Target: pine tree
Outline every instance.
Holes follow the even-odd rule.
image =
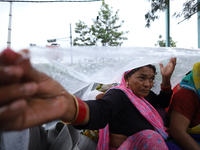
[[[94,37],[93,36],[92,37],[90,33],[91,31],[89,27],[88,29],[88,26],[83,22],[79,20],[78,24],[77,22],[76,24],[75,33],[79,34],[79,37],[76,37],[73,41],[73,45],[76,46],[91,46],[96,44],[96,41]]]
[[[83,46],[87,46],[98,45],[99,42],[101,42],[102,46],[121,46],[123,42],[123,40],[127,40],[127,37],[122,36],[127,33],[128,33],[128,31],[122,32],[124,31],[118,31],[121,27],[124,22],[125,21],[121,21],[118,25],[117,22],[119,21],[119,17],[118,14],[119,10],[118,10],[114,13],[111,7],[103,1],[102,0],[102,5],[98,14],[97,18],[93,25],[89,28],[88,27],[84,22],[80,21],[78,22],[80,23],[76,23],[76,27],[75,32],[79,34],[79,37],[76,37],[74,40],[74,45]]]

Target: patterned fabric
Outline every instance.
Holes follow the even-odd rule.
[[[163,144],[165,138],[166,140],[168,136],[168,135],[166,132],[166,128],[164,127],[162,118],[161,117],[154,107],[147,101],[142,97],[138,97],[132,92],[133,91],[125,86],[127,86],[125,81],[124,76],[123,77],[119,86],[112,87],[111,89],[119,89],[123,91],[125,93],[132,103],[139,111],[152,125],[155,129],[154,133],[159,133],[158,135],[161,137],[158,139],[162,141]],[[109,125],[107,125],[104,129],[100,129],[99,141],[98,143],[97,150],[108,150],[109,148]],[[141,134],[142,135],[147,135],[146,131],[145,129],[145,133],[143,133],[144,131],[139,132],[131,136],[118,148],[122,150],[124,146],[126,146],[131,147],[129,146],[133,147],[139,145],[140,141],[141,140],[145,137],[144,136],[140,136],[139,141],[138,138],[135,139],[133,138],[135,136],[136,137]],[[147,142],[146,144],[148,147],[150,143]],[[154,140],[155,140],[154,136],[150,137]],[[130,146],[127,145],[129,142],[132,141],[131,142],[129,145]],[[148,130],[148,132],[151,132],[151,130]],[[126,141],[129,140],[131,141],[129,141],[128,143]],[[166,145],[167,144],[164,144],[164,148]],[[155,144],[155,142],[151,143],[154,144]],[[124,74],[125,75],[127,72],[124,73]],[[132,138],[135,140],[131,140]]]
[[[193,69],[190,74],[189,73],[186,77],[185,76],[182,80],[180,84],[181,87],[192,90],[193,91],[198,95],[198,96],[200,100],[200,62],[197,62],[199,63],[196,63],[193,65]]]
[[[168,149],[167,145],[166,145],[164,140],[161,135],[156,132],[157,131],[149,130],[146,130],[139,132],[127,138],[127,140],[123,142],[123,144],[117,149],[120,150],[152,150],[168,150]]]
[[[150,130],[144,130],[134,135],[129,137],[118,149],[119,150],[125,150],[141,150],[145,149],[145,150],[149,149],[150,150],[163,150],[168,149],[165,144],[165,142],[161,135],[154,131]],[[115,148],[109,147],[109,150],[117,150],[117,148]],[[136,145],[132,143],[134,143],[134,141],[139,141]]]

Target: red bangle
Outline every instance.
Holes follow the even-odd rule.
[[[161,86],[161,91],[162,91],[166,92],[171,91],[171,85],[169,86],[162,86],[162,83]]]
[[[77,97],[73,95],[72,95],[75,101],[76,107],[76,113],[75,117],[71,122],[67,122],[63,121],[61,122],[68,124],[77,125],[81,123],[85,120],[86,114],[86,108],[85,104],[82,100]]]

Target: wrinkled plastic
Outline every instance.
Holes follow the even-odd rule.
[[[200,51],[193,49],[170,48],[162,47],[164,48],[152,47],[74,47],[67,49],[52,48],[48,48],[30,47],[31,55],[31,60],[36,68],[40,70],[45,72],[61,83],[70,93],[75,93],[81,98],[86,100],[91,97],[89,96],[94,89],[97,84],[94,85],[94,83],[101,83],[106,84],[115,83],[119,83],[121,79],[123,72],[134,68],[148,64],[154,64],[157,69],[157,73],[154,87],[151,89],[156,93],[160,92],[161,77],[159,65],[159,62],[163,63],[164,67],[166,65],[171,57],[177,57],[177,64],[174,72],[172,76],[171,81],[172,87],[179,83],[186,73],[192,69],[194,63],[200,61]]]
[[[35,68],[46,73],[62,84],[69,92],[74,94],[78,96],[84,100],[93,99],[99,92],[94,89],[100,83],[106,84],[115,83],[119,83],[121,79],[123,72],[128,70],[148,64],[154,64],[157,69],[157,74],[155,80],[155,84],[152,90],[157,94],[160,90],[161,78],[159,64],[157,63],[161,62],[165,66],[168,62],[171,57],[177,57],[177,64],[174,72],[172,76],[171,81],[172,87],[179,83],[186,73],[192,69],[194,63],[200,61],[200,51],[191,49],[169,48],[156,48],[132,47],[126,48],[120,47],[116,48],[110,47],[75,47],[67,49],[34,47],[30,47],[31,57],[31,61]],[[18,149],[23,150],[27,149],[28,144],[27,131],[29,130],[24,130],[20,132],[6,132],[1,133],[1,150]]]

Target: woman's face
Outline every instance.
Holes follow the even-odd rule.
[[[153,70],[153,69],[150,68],[145,66],[145,67],[140,68],[139,70],[134,73],[129,77],[126,80],[126,82],[128,82],[129,87],[133,92],[135,95],[143,97],[147,96],[149,94],[150,90],[153,86],[154,82],[155,74]]]

